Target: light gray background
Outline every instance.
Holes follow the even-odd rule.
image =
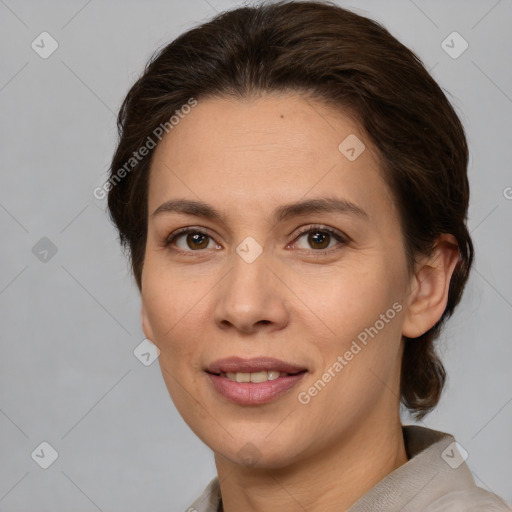
[[[212,454],[189,430],[172,406],[157,363],[147,367],[134,357],[133,350],[144,339],[139,322],[139,297],[119,248],[115,232],[104,214],[105,202],[94,199],[92,190],[103,183],[116,140],[115,115],[128,89],[153,51],[190,27],[242,2],[213,0],[130,2],[0,0],[0,35],[2,54],[0,73],[1,143],[0,206],[1,253],[0,273],[1,354],[0,359],[0,511],[183,511],[215,474]],[[511,42],[512,0],[394,1],[355,1],[339,3],[382,22],[398,38],[416,52],[449,95],[466,127],[471,148],[470,176],[472,191],[469,224],[476,247],[476,265],[463,301],[440,340],[450,381],[438,409],[424,420],[425,425],[453,433],[469,454],[468,463],[479,485],[512,500],[512,342],[512,291],[511,252],[512,176],[510,169],[512,94]],[[30,454],[44,440],[57,450],[59,457],[46,471],[36,464]],[[31,47],[31,42],[45,30],[60,44],[56,52],[44,60]],[[455,30],[469,43],[469,48],[455,60],[441,48],[441,42]],[[45,236],[57,246],[57,253],[43,263],[32,252],[33,246]]]

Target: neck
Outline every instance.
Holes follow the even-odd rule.
[[[369,419],[368,425],[360,425],[334,446],[332,444],[317,452],[312,456],[285,467],[273,468],[256,468],[242,467],[216,454],[215,459],[220,483],[224,512],[233,512],[240,510],[251,512],[260,512],[277,509],[281,512],[293,512],[307,510],[311,512],[343,511],[349,508],[365,493],[396,468],[407,462],[407,458],[399,416],[387,424]]]

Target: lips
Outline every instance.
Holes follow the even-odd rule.
[[[280,360],[274,358],[264,357],[245,359],[238,357],[231,357],[222,359],[216,361],[207,367],[206,372],[219,375],[223,373],[252,373],[264,371],[274,371],[293,375],[307,370],[306,368]]]
[[[239,405],[260,405],[273,401],[297,385],[307,372],[307,369],[298,365],[267,357],[243,359],[236,356],[216,361],[205,369],[214,390],[224,398]]]

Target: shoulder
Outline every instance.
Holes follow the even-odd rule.
[[[350,508],[350,512],[371,512],[375,510],[382,512],[402,511],[407,512],[512,512],[512,508],[498,496],[477,486],[463,454],[461,447],[450,434],[415,425],[403,426],[404,442],[409,460],[404,464],[393,471],[365,494]]]
[[[479,487],[474,487],[469,489],[459,490],[450,492],[432,502],[423,512],[512,512],[512,507],[498,496]]]

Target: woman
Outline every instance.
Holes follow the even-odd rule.
[[[159,348],[162,374],[174,404],[191,429],[213,450],[218,474],[188,511],[386,511],[511,510],[501,498],[476,486],[461,449],[449,434],[400,423],[400,403],[420,419],[437,405],[446,375],[433,345],[442,325],[460,300],[471,266],[474,251],[466,225],[469,191],[467,176],[468,151],[463,128],[449,102],[415,55],[378,24],[328,2],[291,2],[232,10],[180,36],[156,55],[127,95],[119,115],[120,140],[112,162],[108,201],[110,214],[129,253],[142,304],[141,317],[144,334]]]

